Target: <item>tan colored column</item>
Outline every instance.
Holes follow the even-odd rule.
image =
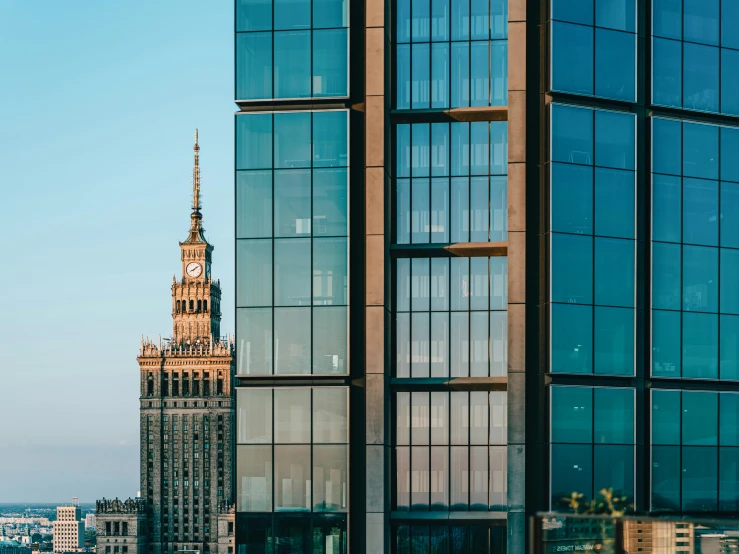
[[[385,358],[385,273],[386,251],[384,231],[386,173],[385,168],[385,94],[384,89],[385,13],[383,0],[366,0],[365,27],[365,254],[365,373],[366,467],[366,554],[383,554],[389,551],[389,512],[387,487],[390,481],[387,477],[390,456],[385,417],[387,382]]]
[[[524,554],[526,529],[525,508],[525,374],[526,367],[525,350],[526,307],[525,303],[526,275],[526,0],[508,0],[509,18],[508,70],[509,102],[508,122],[509,128],[508,185],[508,262],[509,266],[508,289],[508,501],[508,553]]]

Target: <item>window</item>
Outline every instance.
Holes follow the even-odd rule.
[[[727,31],[739,24],[739,14],[732,2],[686,0],[682,5],[669,0],[653,0],[652,58],[652,102],[659,105],[698,111],[739,115],[739,101],[735,95],[739,65],[739,45],[733,33]]]
[[[551,471],[550,480],[551,486],[550,509],[569,511],[569,504],[565,501],[576,492],[584,495],[583,501],[587,502],[602,489],[611,489],[619,495],[625,495],[631,504],[634,498],[635,444],[635,403],[634,388],[557,386],[550,386],[551,402]]]
[[[739,480],[736,475],[739,459],[739,436],[736,430],[736,422],[739,415],[739,394],[730,393],[667,390],[653,389],[652,394],[652,487],[651,502],[653,511],[677,511],[696,512],[735,511],[739,505]]]
[[[396,126],[397,140],[396,189],[396,242],[402,244],[414,243],[498,242],[507,240],[507,189],[508,133],[507,122],[476,122],[472,123],[424,123]]]
[[[318,388],[238,389],[237,397],[237,512],[346,512],[348,507],[347,475],[348,453],[348,393],[346,388]]]
[[[347,214],[348,182],[348,119],[346,111],[327,111],[245,115],[237,116],[237,169],[237,273],[250,278],[237,280],[237,341],[243,345],[238,363],[238,374],[334,374],[347,372],[348,238]]]
[[[396,336],[397,352],[395,373],[397,377],[461,377],[502,376],[507,374],[507,289],[508,270],[506,257],[470,258],[397,258],[396,263],[397,295],[396,306]]]
[[[404,392],[396,394],[396,465],[397,483],[396,510],[403,511],[505,511],[507,504],[507,415],[506,393],[498,392]]]
[[[500,0],[490,2],[432,1],[400,0],[397,4],[397,36],[393,43],[397,45],[397,88],[395,104],[398,109],[454,108],[473,106],[501,106],[507,104],[508,45],[507,2]]]
[[[260,3],[249,0],[236,1],[236,98],[243,101],[267,99],[289,99],[315,97],[348,97],[348,49],[349,43],[348,20],[348,2],[344,0],[318,0],[287,3],[283,0],[274,0],[268,3]]]
[[[626,0],[622,2],[605,2],[594,0],[552,0],[551,41],[551,89],[555,91],[607,98],[632,102],[636,102],[636,4],[634,0]]]
[[[739,275],[739,228],[735,218],[739,213],[739,175],[736,170],[736,161],[739,150],[739,129],[655,117],[652,121],[653,148],[652,162],[652,376],[659,377],[722,379],[739,379],[739,356],[735,347],[739,329],[739,297],[736,293],[734,283]]]
[[[635,117],[630,114],[553,104],[551,111],[552,127],[550,189],[551,198],[550,287],[551,315],[551,348],[550,371],[557,373],[582,373],[608,375],[633,375],[635,370],[636,247],[635,238],[636,175],[635,171]]]

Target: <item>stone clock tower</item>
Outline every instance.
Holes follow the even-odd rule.
[[[229,552],[233,547],[233,517],[232,504],[234,404],[232,384],[234,372],[232,338],[220,336],[221,304],[221,283],[213,279],[211,271],[213,247],[206,239],[202,225],[198,136],[195,132],[193,183],[193,201],[188,237],[180,243],[182,267],[181,277],[175,277],[171,286],[173,329],[171,338],[142,339],[138,358],[141,380],[140,404],[141,462],[141,494],[147,509],[147,551],[156,554],[169,554],[181,550],[196,550],[202,553]]]

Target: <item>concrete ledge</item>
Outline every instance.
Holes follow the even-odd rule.
[[[508,121],[508,106],[481,106],[479,107],[473,107],[455,108],[443,111],[456,121],[465,122],[496,121]]]
[[[468,242],[466,243],[456,243],[443,248],[454,256],[463,257],[503,257],[508,255],[508,242]]]

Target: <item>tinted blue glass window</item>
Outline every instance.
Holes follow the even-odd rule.
[[[274,115],[274,162],[276,168],[305,168],[311,166],[311,113],[307,112],[299,113],[278,113]]]
[[[595,95],[600,97],[611,98],[627,101],[635,101],[636,57],[636,41],[635,34],[596,28],[595,33],[596,52],[595,57]]]
[[[653,35],[656,36],[680,40],[682,37],[682,0],[652,0]]]
[[[684,222],[683,243],[718,246],[718,182],[700,179],[684,178],[683,182]]]
[[[721,112],[725,114],[735,115],[739,115],[739,96],[736,92],[739,88],[739,51],[725,49],[721,49]]]
[[[339,28],[348,26],[348,4],[347,0],[313,0],[313,28]]]
[[[595,238],[595,303],[600,305],[630,307],[634,307],[634,283],[635,279],[634,254],[634,241],[627,240],[604,238]]]
[[[313,97],[326,96],[330,97],[346,95],[348,78],[348,69],[346,61],[348,57],[348,29],[333,29],[313,32],[313,68],[312,73]]]
[[[681,312],[654,310],[652,314],[652,375],[679,378],[681,374],[681,361],[682,357],[681,340]]]
[[[652,491],[651,506],[654,511],[679,511],[681,507],[680,500],[681,494],[681,479],[680,446],[654,446],[652,450]]]
[[[720,404],[720,412],[719,416],[720,426],[720,444],[723,446],[739,446],[739,426],[736,425],[739,420],[739,395],[730,393],[722,393],[719,400]]]
[[[559,302],[581,304],[592,304],[593,298],[593,243],[590,237],[559,234],[552,234],[552,301]]]
[[[683,391],[682,396],[682,444],[695,446],[700,445],[718,445],[718,393],[702,392],[693,392]]]
[[[272,114],[257,114],[247,117],[236,117],[236,169],[270,169],[272,165]]]
[[[721,147],[721,180],[739,182],[739,129],[736,128],[722,127],[720,131]]]
[[[604,489],[612,489],[614,494],[624,496],[632,502],[634,497],[634,446],[596,444],[594,448],[594,491],[598,492]]]
[[[581,234],[593,234],[593,168],[569,164],[553,163],[551,167],[552,174],[551,191],[552,231]],[[609,180],[603,179],[607,183],[603,187],[604,192],[603,196],[608,196],[611,191]],[[607,221],[607,214],[603,219]]]
[[[739,448],[721,448],[719,451],[719,510],[733,512],[739,510]]]
[[[594,332],[594,347],[595,351],[594,364],[594,373],[602,375],[632,375],[634,371],[634,311],[630,309],[600,307],[596,305],[595,309]]]
[[[595,26],[607,28],[623,31],[635,32],[636,10],[634,0],[595,0]]]
[[[236,203],[237,207],[236,228],[236,238],[263,238],[272,236],[272,171],[238,171],[236,175]]]
[[[652,179],[652,237],[654,241],[673,242],[681,242],[682,204],[682,189],[680,177],[653,174]]]
[[[684,68],[683,79],[684,108],[689,109],[718,112],[719,108],[719,48],[685,42],[683,46],[683,64]]]
[[[658,105],[678,107],[682,107],[682,44],[676,41],[654,38],[652,43],[653,53],[653,73],[652,92],[653,102]]]
[[[722,315],[720,318],[720,379],[739,379],[739,317],[735,316]]]
[[[551,502],[552,508],[567,509],[568,505],[562,500],[571,496],[574,491],[583,494],[585,498],[593,498],[593,458],[592,445],[553,444],[551,458],[551,481],[552,493]]]
[[[630,114],[611,112],[595,110],[595,164],[599,166],[633,170],[635,161],[635,118]]]
[[[593,165],[594,140],[593,135],[593,115],[592,110],[559,105],[552,105],[552,161],[556,161],[588,165]]]
[[[635,235],[634,203],[635,193],[635,177],[634,172],[595,168],[595,217],[596,225],[595,234],[602,236],[609,236],[634,239]],[[570,196],[570,203],[581,202]]]
[[[552,442],[589,443],[593,442],[593,389],[586,387],[571,387],[555,386],[551,388],[552,398],[552,421],[551,438]]]
[[[654,118],[652,121],[652,172],[657,173],[676,175],[681,175],[682,142],[681,138],[682,132],[682,122],[675,120],[660,118]]]
[[[737,286],[737,277],[739,277],[739,250],[727,249],[721,249],[720,262],[720,310],[722,313],[735,314],[739,314],[739,286]]]
[[[274,97],[279,98],[298,98],[310,96],[311,36],[310,31],[290,31],[286,32],[276,32],[273,37],[274,45]]]
[[[739,5],[735,2],[721,2],[721,38],[722,46],[728,48],[739,49],[739,37],[735,31],[739,26]]]
[[[300,112],[237,115],[237,167],[266,165],[270,170],[237,171],[237,235],[251,240],[238,239],[237,244],[237,340],[244,355],[239,362],[239,371],[251,374],[288,373],[346,373],[347,333],[346,306],[348,302],[347,192],[348,141],[347,136],[348,113],[345,109],[318,113]],[[311,305],[332,307],[316,311]]]
[[[237,58],[236,75],[236,98],[246,100],[272,97],[272,33],[249,33],[247,34],[237,34],[236,39]]]
[[[251,31],[270,30],[272,27],[272,2],[261,0],[238,0],[236,3],[236,31]]]
[[[582,24],[592,26],[594,18],[594,5],[592,0],[552,0],[552,18],[556,20]]]
[[[683,18],[684,28],[683,39],[687,41],[707,44],[718,45],[719,41],[719,0],[683,0]]]
[[[592,95],[594,90],[593,60],[594,56],[594,28],[559,22],[552,22],[552,90],[564,91],[587,95]]]
[[[569,304],[552,304],[552,347],[551,371],[565,373],[592,373],[592,366],[593,354],[591,346],[593,342],[593,315],[591,306],[580,306]]]
[[[686,313],[683,316],[683,378],[699,378],[714,379],[718,378],[718,316],[714,314]]]
[[[718,467],[717,448],[686,447],[682,448],[682,510],[687,511],[717,511],[717,496],[716,491],[718,479],[717,471]]]
[[[278,30],[301,29],[310,27],[311,17],[311,4],[310,0],[273,0],[274,4],[274,29]]]
[[[681,249],[679,245],[652,243],[652,250],[652,304],[652,308],[677,310],[681,309]]]
[[[652,430],[651,443],[657,445],[679,445],[681,442],[681,393],[678,391],[670,391],[653,389],[652,392]]]
[[[610,444],[634,444],[634,389],[609,388],[602,387],[594,389],[594,434],[593,439],[595,443]]]
[[[691,246],[684,246],[683,251],[683,310],[688,311],[713,312],[718,312],[718,249],[714,248]]]

